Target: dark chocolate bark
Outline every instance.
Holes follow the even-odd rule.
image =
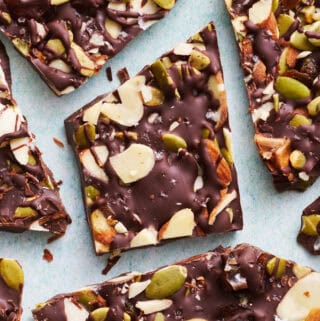
[[[320,197],[314,201],[314,202],[304,209],[302,216],[301,223],[301,228],[298,237],[298,242],[304,246],[309,252],[315,255],[320,255]]]
[[[11,94],[11,79],[9,61],[2,43],[0,46],[0,230],[16,232],[22,232],[28,230],[32,230],[47,231],[59,236],[64,234],[67,226],[71,221],[61,201],[59,194],[59,188],[51,172],[44,163],[41,157],[41,153],[34,144],[34,136],[29,132],[27,121],[22,115]]]
[[[22,311],[21,304],[23,288],[24,280],[24,275],[21,267],[18,262],[12,259],[0,258],[0,321],[19,321],[21,316]]]
[[[126,44],[151,25],[164,17],[175,4],[176,0],[136,0],[132,1],[122,0],[27,0],[0,0],[0,29],[12,42],[16,48],[33,66],[45,81],[58,96],[69,93],[83,84],[90,77],[99,72],[105,62],[118,53]]]
[[[272,255],[252,246],[242,244],[233,249],[220,247],[213,251],[190,258],[186,260],[146,274],[137,273],[130,273],[104,283],[91,286],[72,293],[58,295],[46,302],[40,304],[32,311],[36,321],[85,321],[89,320],[100,321],[136,320],[153,321],[185,320],[210,321],[244,321],[253,320],[258,321],[303,320],[310,321],[314,320],[310,316],[319,316],[319,293],[309,288],[312,280],[316,287],[320,281],[320,274],[313,272],[308,268]],[[299,301],[303,295],[302,290],[308,291],[309,298],[308,307],[303,300]]]
[[[319,39],[319,18],[320,1],[281,0],[277,1],[265,0],[238,1],[226,0],[227,5],[232,21],[240,51],[241,64],[243,68],[248,93],[250,108],[256,132],[255,140],[262,158],[273,176],[275,186],[278,190],[293,189],[304,189],[311,185],[320,173],[320,160],[319,93],[320,80],[319,75],[320,64]]]
[[[181,44],[151,65],[147,66],[135,77],[126,82],[113,93],[101,96],[68,118],[65,123],[69,142],[73,147],[81,170],[83,193],[88,220],[90,224],[95,245],[96,252],[100,254],[111,251],[158,244],[173,238],[204,236],[209,234],[238,230],[242,228],[242,218],[236,172],[232,156],[226,97],[214,24],[210,24],[184,44]]]

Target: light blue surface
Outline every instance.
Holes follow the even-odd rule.
[[[253,127],[247,111],[247,102],[235,42],[223,0],[179,0],[177,6],[169,16],[146,32],[108,63],[112,68],[115,79],[116,71],[126,65],[132,77],[145,65],[201,29],[205,24],[212,20],[216,23],[228,97],[231,123],[233,131],[234,149],[244,212],[245,226],[242,232],[221,236],[211,236],[206,238],[175,241],[162,247],[131,251],[123,254],[117,265],[112,269],[107,278],[129,270],[145,271],[213,248],[219,245],[234,245],[240,242],[249,242],[279,255],[299,261],[316,269],[319,267],[320,258],[310,256],[297,244],[295,239],[300,225],[300,214],[303,208],[319,195],[320,179],[306,193],[290,192],[279,194],[273,188],[270,175],[260,160],[252,140],[253,134]],[[85,285],[100,282],[106,279],[101,273],[106,261],[106,257],[95,257],[88,228],[86,223],[80,191],[78,173],[73,155],[66,143],[63,121],[66,117],[100,94],[116,89],[118,81],[108,82],[104,70],[76,92],[61,98],[56,97],[22,57],[15,52],[9,42],[5,41],[11,61],[14,95],[23,112],[27,117],[32,131],[36,134],[39,148],[43,151],[45,161],[54,172],[57,179],[62,179],[64,183],[61,189],[62,198],[73,220],[73,224],[69,227],[66,236],[50,245],[46,244],[47,236],[40,233],[26,233],[19,235],[0,233],[0,256],[17,258],[23,266],[26,278],[23,305],[24,310],[23,321],[31,319],[31,310],[36,304],[58,293],[74,290]],[[50,264],[42,260],[43,250],[47,246],[54,254],[54,261]],[[65,142],[66,146],[63,150],[55,145],[52,140],[53,135]]]

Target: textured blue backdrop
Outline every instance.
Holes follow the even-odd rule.
[[[228,97],[235,155],[239,178],[245,222],[244,231],[229,235],[208,237],[203,239],[176,241],[158,248],[131,251],[123,254],[118,264],[113,268],[107,278],[130,270],[145,271],[221,245],[234,245],[240,242],[250,242],[282,256],[292,258],[315,268],[319,266],[320,258],[313,258],[307,254],[297,244],[295,240],[300,223],[300,214],[303,208],[319,195],[320,180],[305,193],[290,192],[279,195],[273,188],[270,176],[259,158],[252,140],[253,130],[247,110],[247,104],[237,52],[230,23],[222,0],[180,0],[175,10],[165,19],[146,32],[108,63],[115,72],[126,65],[131,75],[135,75],[146,64],[151,62],[160,55],[186,39],[212,20],[216,23]],[[73,224],[69,228],[65,237],[48,246],[55,258],[51,265],[41,259],[43,251],[46,246],[47,235],[32,233],[20,235],[0,233],[0,256],[16,257],[24,267],[26,278],[23,304],[24,310],[23,321],[32,319],[30,310],[36,303],[46,299],[59,292],[64,292],[76,289],[85,285],[103,281],[106,277],[100,273],[105,263],[106,257],[95,257],[84,213],[79,186],[79,180],[75,162],[71,150],[67,145],[63,150],[53,143],[52,137],[56,136],[66,143],[63,124],[63,120],[70,114],[100,94],[115,89],[118,85],[118,81],[108,82],[104,70],[82,88],[68,96],[60,98],[56,97],[22,57],[17,54],[9,43],[4,41],[11,59],[14,96],[30,122],[30,127],[37,137],[38,145],[43,152],[45,160],[54,172],[57,179],[62,179],[64,183],[61,190],[63,200],[73,220]]]

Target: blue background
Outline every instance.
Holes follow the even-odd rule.
[[[83,87],[70,95],[59,98],[54,95],[27,62],[16,52],[8,41],[4,41],[11,59],[14,96],[28,120],[32,131],[36,134],[38,145],[44,155],[44,159],[55,174],[56,179],[63,179],[61,194],[66,207],[73,219],[73,223],[69,228],[65,237],[49,245],[46,244],[48,236],[42,233],[30,232],[19,235],[0,232],[0,257],[13,257],[18,259],[23,266],[25,273],[25,288],[23,302],[24,313],[22,320],[31,320],[31,310],[36,304],[58,293],[70,291],[89,284],[96,283],[129,270],[144,271],[211,249],[219,245],[234,245],[241,242],[249,242],[281,256],[293,259],[317,269],[320,258],[310,256],[296,242],[296,235],[300,226],[300,215],[304,207],[319,195],[320,179],[304,193],[293,192],[277,193],[273,187],[271,177],[259,157],[253,142],[253,128],[250,117],[247,111],[248,107],[235,41],[223,0],[180,0],[173,12],[166,18],[140,36],[106,65],[112,67],[115,79],[117,70],[127,67],[132,77],[145,65],[151,62],[166,51],[184,41],[212,20],[216,23],[227,91],[235,157],[239,179],[245,223],[244,231],[227,235],[176,241],[157,248],[140,249],[124,253],[118,263],[111,271],[107,277],[102,275],[101,271],[105,265],[107,257],[95,257],[88,228],[86,223],[79,185],[79,178],[74,157],[70,148],[66,143],[63,122],[65,118],[100,94],[116,89],[119,83],[116,78],[112,83],[107,80],[104,68],[100,74],[92,79]],[[49,264],[41,259],[45,247],[49,248],[54,256],[54,261]],[[63,149],[54,144],[52,140],[53,135],[62,140],[67,145]]]

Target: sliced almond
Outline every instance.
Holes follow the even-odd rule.
[[[158,233],[157,232],[154,228],[146,228],[141,231],[131,240],[130,247],[132,248],[137,247],[141,247],[149,245],[155,245],[158,243],[157,236]]]
[[[107,147],[108,146],[102,145],[98,146],[95,146],[91,149],[93,150],[96,157],[97,157],[98,163],[99,166],[103,166],[106,162],[108,158],[109,154],[109,151]]]
[[[227,106],[227,100],[224,83],[222,74],[223,73],[219,72],[217,74],[210,77],[208,83],[208,88],[212,93],[213,97],[218,100],[219,100],[220,104],[219,109],[217,113],[219,116],[216,123],[215,128],[218,130],[224,124],[227,119],[228,115]]]
[[[254,122],[258,122],[256,121],[261,120],[265,121],[269,118],[270,114],[270,113],[274,108],[274,104],[271,102],[267,102],[258,108],[257,108],[252,111],[252,118]]]
[[[91,223],[93,232],[94,233],[94,237],[96,248],[97,253],[102,253],[107,252],[109,251],[109,247],[114,237],[115,233],[115,232],[112,226],[110,226],[108,220],[103,213],[99,210],[95,210],[95,211],[91,213],[90,218]]]
[[[151,280],[145,280],[147,281],[139,282],[135,282],[131,284],[130,285],[129,287],[128,298],[131,299],[135,297],[144,291],[148,286],[151,282]]]
[[[10,140],[10,146],[11,150],[14,155],[15,159],[22,165],[27,165],[29,158],[29,145],[31,138],[29,137],[22,137],[24,138],[19,138]]]
[[[33,231],[44,232],[48,232],[48,229],[44,227],[41,224],[40,226],[39,220],[34,221],[29,227],[29,230]]]
[[[141,89],[145,84],[146,80],[144,76],[138,76],[129,80],[122,85],[118,88],[118,92],[121,102],[122,103],[103,103],[100,111],[112,120],[124,126],[130,127],[138,124],[140,120],[143,116],[144,109],[141,94]]]
[[[121,153],[111,157],[110,162],[113,168],[121,180],[126,184],[132,183],[137,181],[145,177],[150,173],[153,168],[155,164],[155,156],[153,150],[149,147],[145,145],[139,144],[133,144],[127,149]]]
[[[272,0],[260,0],[256,2],[255,2],[251,8],[249,10],[249,20],[253,23],[258,25],[264,23],[269,17],[272,12]]]
[[[266,79],[266,67],[264,63],[260,60],[258,60],[254,66],[253,68],[253,72],[252,74],[253,78],[256,83],[261,83],[265,81]]]
[[[278,167],[282,168],[286,167],[289,163],[290,151],[290,147],[291,143],[289,139],[285,138],[274,138],[265,136],[261,134],[255,134],[255,141],[258,147],[260,153],[263,158],[267,160],[274,164]]]
[[[56,59],[52,61],[51,61],[49,65],[49,67],[59,70],[65,73],[71,73],[72,69],[69,65],[68,65],[61,59]]]
[[[303,320],[307,317],[311,310],[315,309],[320,308],[320,273],[313,272],[298,280],[282,299],[277,308],[277,314],[281,319],[289,321],[299,321]]]
[[[114,226],[116,232],[120,234],[124,234],[128,233],[128,230],[123,223],[119,222]]]
[[[95,125],[99,122],[98,121],[101,111],[102,103],[102,101],[99,101],[99,102],[84,110],[83,115],[83,119],[81,119],[85,122],[88,122]]]
[[[131,272],[126,274],[112,279],[107,282],[110,283],[122,283],[127,282],[132,280],[136,277],[140,276],[142,274],[139,272]]]
[[[236,191],[232,191],[232,192],[223,196],[217,205],[212,211],[210,214],[209,219],[209,225],[213,225],[215,222],[217,217],[231,202],[237,198],[237,193]]]
[[[151,314],[153,313],[162,311],[168,309],[173,303],[173,301],[168,299],[163,299],[161,300],[156,300],[142,301],[138,301],[136,304],[136,308],[140,309],[145,315]]]
[[[106,19],[105,23],[105,27],[108,32],[112,37],[112,38],[116,39],[118,38],[120,34],[122,29],[121,25],[114,21],[110,19]]]
[[[88,311],[81,306],[82,305],[76,304],[74,303],[71,298],[67,298],[65,299],[64,300],[64,310],[66,318],[66,320],[70,320],[85,321],[88,319],[89,315]]]
[[[186,208],[179,211],[174,214],[169,221],[169,222],[164,225],[161,229],[159,233],[159,239],[168,239],[182,237],[190,236],[193,234],[194,226],[195,228],[194,214],[191,209]]]
[[[106,183],[108,182],[108,178],[105,172],[97,163],[90,149],[84,149],[80,154],[80,158],[81,162],[86,170],[88,171],[90,175]]]
[[[303,278],[304,277],[310,273],[312,272],[311,268],[303,266],[296,264],[293,267],[293,272],[295,276],[299,279]]]
[[[90,77],[94,74],[96,66],[95,65],[95,64],[83,50],[80,46],[73,42],[71,44],[71,48],[72,48],[76,56],[78,61],[81,66],[80,72],[83,76]]]
[[[21,121],[21,117],[20,113],[16,108],[7,106],[4,106],[0,104],[0,137],[7,134],[12,133],[20,128]]]
[[[193,44],[189,43],[182,43],[175,47],[173,51],[175,55],[190,56],[192,52],[194,47]]]

